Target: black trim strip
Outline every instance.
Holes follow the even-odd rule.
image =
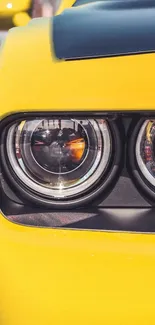
[[[26,226],[40,227],[53,228],[62,228],[86,230],[119,231],[131,232],[148,233],[155,233],[155,208],[148,208],[134,209],[130,208],[126,209],[121,209],[115,208],[113,209],[99,209],[68,211],[64,212],[60,212],[52,211],[54,212],[34,213],[26,213],[18,215],[8,215],[7,218],[9,221]]]

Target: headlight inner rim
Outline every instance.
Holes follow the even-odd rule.
[[[19,166],[19,165],[16,160],[14,152],[13,144],[14,130],[16,126],[17,125],[13,126],[9,129],[6,141],[6,147],[7,155],[11,164],[11,165],[16,167],[16,171],[14,170],[17,176],[18,177],[22,180],[27,187],[34,190],[37,194],[45,196],[54,199],[59,199],[67,197],[67,196],[72,197],[72,192],[74,192],[73,187],[66,189],[65,190],[65,196],[56,190],[47,188],[44,186],[40,186],[39,183],[34,183],[31,179],[27,177]],[[106,154],[105,158],[103,153],[100,161],[98,160],[98,167],[100,167],[101,172],[100,176],[105,171],[108,161],[110,154],[110,146],[108,149],[108,145],[110,145],[110,138],[108,132],[105,134],[103,133],[105,145],[104,146],[104,150]],[[75,189],[76,193],[76,197],[79,193],[81,194],[86,191],[85,190],[85,183],[84,181],[81,185],[81,181],[79,181],[78,184]],[[90,176],[90,181],[94,184],[97,180],[94,176],[95,176],[95,173]],[[57,195],[54,195],[54,191],[55,192],[57,191]],[[92,177],[93,181],[93,183],[91,180]],[[87,182],[87,184],[89,180],[88,178]],[[97,158],[99,159],[100,157]]]

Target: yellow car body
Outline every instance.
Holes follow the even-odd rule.
[[[16,224],[9,221],[1,211],[0,218],[0,325],[43,325],[78,324],[91,325],[103,324],[110,325],[140,325],[144,324],[153,325],[155,316],[154,299],[155,283],[154,279],[155,269],[155,234],[77,230],[29,227]],[[70,61],[59,60],[55,57],[53,45],[51,52],[50,35],[51,23],[49,18],[30,21],[26,27],[16,28],[9,31],[8,36],[1,50],[0,59],[0,120],[11,114],[22,112],[55,111],[65,112],[88,111],[120,111],[140,111],[148,109],[153,111],[155,107],[155,75],[153,67],[155,66],[155,53],[88,60]],[[27,1],[20,1],[21,5],[17,10],[26,10],[29,5]],[[72,1],[63,4],[59,12],[72,5]]]
[[[0,20],[3,19],[13,18],[12,19],[15,26],[22,26],[27,24],[30,19],[29,10],[30,10],[32,5],[32,1],[30,0],[11,0],[13,1],[2,0],[0,3]]]

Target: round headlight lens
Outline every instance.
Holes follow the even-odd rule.
[[[141,172],[146,179],[151,185],[155,186],[155,120],[153,119],[151,120],[146,120],[142,125],[137,138],[136,147],[136,158],[138,165],[139,168]]]
[[[110,130],[106,121],[102,119],[95,120],[91,119],[80,120],[76,119],[51,119],[53,118],[43,119],[39,119],[23,121],[10,127],[7,134],[6,148],[9,161],[16,175],[23,184],[32,191],[50,198],[58,199],[72,197],[76,196],[90,189],[103,175],[110,161],[112,150],[112,144]]]

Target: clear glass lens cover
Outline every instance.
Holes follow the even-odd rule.
[[[107,122],[102,119],[98,120],[88,119],[83,120],[71,119],[54,119],[50,118],[44,119],[39,119],[23,121],[11,127],[8,132],[6,145],[8,157],[11,165],[19,179],[28,187],[33,191],[55,198],[62,198],[76,195],[90,188],[103,174],[109,162],[111,154],[111,140],[110,131]]]
[[[136,157],[139,168],[147,180],[148,181],[154,186],[155,186],[155,120],[153,119],[151,120],[146,120],[143,124],[139,132],[136,144]]]

